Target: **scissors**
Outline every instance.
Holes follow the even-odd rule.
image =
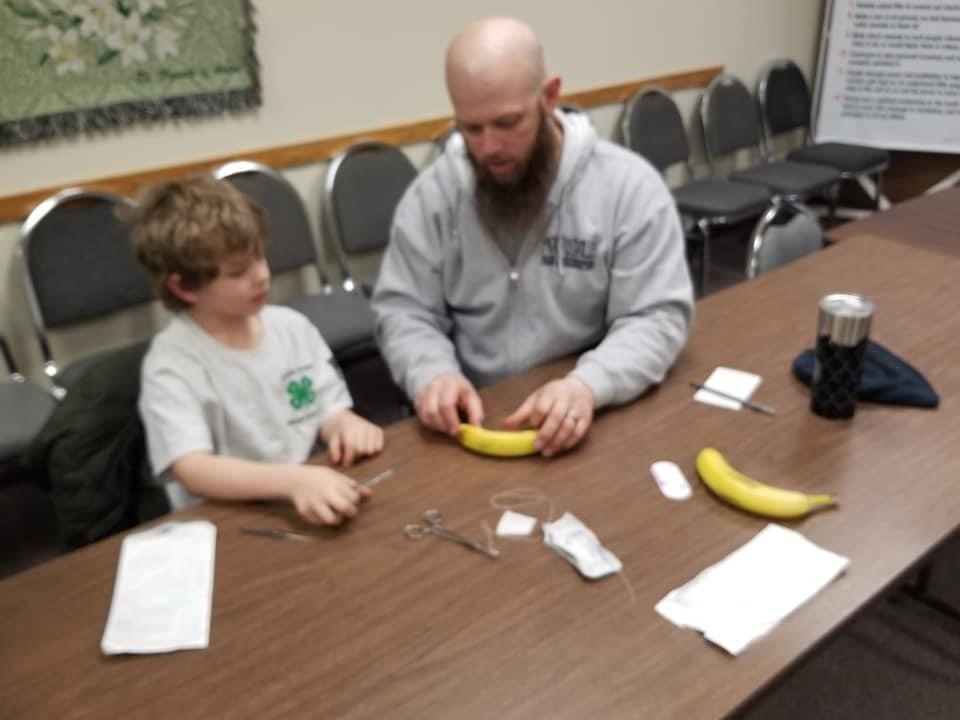
[[[421,522],[408,524],[404,528],[404,533],[409,540],[419,540],[430,534],[455,542],[482,553],[492,558],[496,558],[500,555],[498,550],[446,529],[443,527],[444,517],[440,511],[434,509],[425,511],[421,517]]]

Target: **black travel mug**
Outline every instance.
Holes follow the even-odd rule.
[[[873,302],[861,295],[848,293],[835,293],[824,296],[819,303],[818,324],[812,382],[811,410],[817,415],[831,419],[851,418],[855,414],[857,396],[874,308]]]

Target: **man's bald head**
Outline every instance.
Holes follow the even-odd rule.
[[[493,92],[508,91],[534,93],[538,92],[545,78],[543,48],[533,31],[528,25],[512,18],[498,17],[483,19],[472,23],[459,32],[449,44],[446,59],[446,80],[449,93],[455,106],[465,95],[471,98]]]

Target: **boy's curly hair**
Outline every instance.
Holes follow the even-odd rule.
[[[158,183],[147,187],[139,194],[135,206],[122,209],[120,218],[131,225],[131,237],[136,257],[151,275],[160,298],[166,307],[175,311],[187,308],[188,304],[169,290],[165,283],[172,274],[179,274],[181,287],[193,291],[201,288],[217,276],[219,262],[230,255],[248,255],[253,257],[262,255],[269,240],[264,213],[258,204],[227,182],[205,175],[180,180]]]

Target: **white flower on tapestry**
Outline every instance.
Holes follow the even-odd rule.
[[[69,72],[80,73],[84,72],[86,63],[79,47],[80,36],[75,28],[62,32],[53,27],[47,27],[47,34],[50,44],[47,53],[54,65],[58,75],[63,75]]]
[[[97,67],[119,62],[125,67],[176,57],[179,52],[178,42],[190,16],[195,13],[195,0],[4,0],[6,4],[39,52],[38,64],[52,63],[57,75],[86,73]]]
[[[120,53],[123,66],[128,66],[134,63],[147,61],[148,57],[145,46],[151,35],[151,29],[143,24],[139,13],[131,12],[122,23],[116,26],[110,34],[104,37],[104,42],[110,49]]]

